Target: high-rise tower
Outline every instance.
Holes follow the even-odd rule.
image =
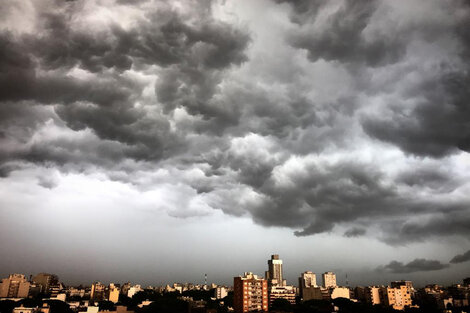
[[[323,286],[324,287],[326,288],[335,287],[337,286],[336,279],[336,275],[332,272],[326,272],[322,274]]]
[[[268,271],[266,271],[266,278],[271,286],[285,286],[286,282],[283,278],[282,264],[283,264],[282,260],[279,259],[279,255],[277,254],[273,254],[275,255],[272,255],[270,260],[268,260]]]

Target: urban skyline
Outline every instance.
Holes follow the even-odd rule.
[[[274,284],[279,286],[300,284],[299,279],[306,273],[313,274],[315,282],[314,286],[322,286],[326,287],[330,286],[373,286],[386,285],[390,281],[400,281],[411,280],[409,275],[405,273],[396,274],[392,280],[385,278],[380,281],[363,280],[363,283],[356,283],[346,271],[340,270],[331,271],[331,269],[320,271],[314,271],[310,268],[305,269],[301,272],[294,274],[295,277],[290,280],[286,280],[284,275],[285,269],[289,270],[289,265],[286,269],[283,265],[283,259],[279,259],[279,254],[272,254],[267,263],[268,265],[267,270],[258,272],[248,271],[250,273],[274,282]],[[35,272],[36,276],[32,273],[23,273],[26,277],[37,277],[43,274],[53,275],[57,281],[59,276],[63,279],[59,280],[70,286],[78,286],[80,285],[89,286],[94,282],[99,282],[107,284],[111,284],[117,282],[130,282],[145,286],[162,286],[175,283],[182,284],[191,284],[208,285],[212,284],[230,286],[233,281],[232,276],[236,274],[235,272],[230,276],[221,281],[212,281],[209,272],[201,273],[199,279],[193,280],[174,280],[162,281],[157,278],[151,278],[141,281],[129,279],[112,279],[106,280],[100,279],[100,274],[94,279],[88,281],[84,280],[78,282],[74,282],[67,279],[66,275],[46,274],[49,273],[58,273],[54,271]],[[423,283],[414,284],[415,286],[421,288],[427,285],[432,284],[447,285],[429,278]],[[16,275],[20,271],[15,271],[1,276]],[[374,270],[385,274],[384,269],[378,268]],[[463,279],[461,278],[450,283],[449,285],[457,283]],[[279,275],[285,279],[278,281]],[[247,273],[247,269],[239,273]],[[345,277],[340,277],[343,272]],[[273,262],[278,265],[272,266]],[[460,255],[453,258],[460,257]],[[333,278],[330,278],[331,274]]]
[[[49,313],[80,312],[92,313],[103,312],[129,313],[142,312],[202,312],[207,313],[230,312],[238,313],[267,311],[284,312],[300,312],[331,312],[328,308],[338,311],[338,307],[349,307],[348,302],[355,305],[355,312],[374,307],[374,312],[388,312],[390,308],[397,312],[413,309],[417,312],[459,312],[469,307],[470,295],[470,277],[463,278],[461,282],[448,286],[429,284],[423,287],[418,287],[409,280],[392,281],[387,285],[347,286],[337,283],[335,272],[314,273],[308,270],[298,276],[298,285],[287,283],[283,278],[283,261],[278,254],[273,254],[268,261],[264,277],[249,272],[233,277],[233,286],[226,286],[207,282],[206,273],[204,284],[182,283],[175,283],[164,286],[145,286],[128,282],[104,284],[95,280],[91,285],[65,286],[56,274],[40,273],[28,278],[22,274],[12,274],[0,280],[0,311],[6,313]],[[316,275],[321,276],[321,282],[316,280]],[[445,311],[452,309],[456,311]]]
[[[448,286],[469,275],[470,253],[470,43],[470,1],[461,0],[255,0],[11,0],[0,5],[0,275],[4,277],[12,273],[55,273],[69,283],[136,281],[146,285],[182,281],[202,282],[206,273],[210,282],[230,285],[233,275],[249,271],[261,276],[266,270],[266,255],[282,255],[284,279],[295,285],[301,272],[335,272],[338,283],[359,285],[380,284],[407,278],[419,287],[433,282]]]

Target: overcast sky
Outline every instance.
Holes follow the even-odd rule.
[[[434,282],[445,284],[456,283],[470,275],[470,4],[463,0],[316,1],[304,0],[125,1],[121,0],[20,0],[3,2],[0,11],[0,274],[54,272],[66,283],[90,283],[94,280],[151,284],[188,281],[202,283],[206,272],[210,282],[232,284],[233,277],[247,271],[263,274],[271,253],[280,253],[288,283],[295,284],[300,272],[311,270],[319,273],[334,270],[343,285],[347,274],[351,285],[384,284],[397,279],[411,279],[419,285]]]

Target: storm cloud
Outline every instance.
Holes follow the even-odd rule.
[[[429,260],[421,258],[417,258],[410,262],[405,264],[401,262],[396,261],[392,261],[388,264],[384,266],[379,268],[379,270],[384,270],[394,274],[409,273],[424,271],[435,271],[443,269],[449,267],[449,264],[444,264],[439,261],[435,260]]]
[[[457,263],[461,263],[465,262],[470,261],[470,250],[466,252],[465,253],[454,256],[450,261],[450,263],[457,264]]]
[[[290,229],[294,238],[323,234],[338,234],[345,240],[360,240],[366,236],[393,246],[457,238],[468,240],[470,233],[470,66],[469,7],[466,1],[350,1],[262,1],[258,3],[221,1],[142,1],[127,3],[120,1],[63,1],[41,0],[1,6],[0,36],[0,178],[5,181],[28,171],[57,171],[52,178],[35,173],[31,181],[52,192],[60,185],[60,175],[101,175],[100,180],[123,183],[142,195],[152,190],[166,190],[152,201],[172,218],[188,220],[221,212],[228,218],[247,217],[260,226]],[[406,264],[394,260],[383,269],[393,273],[439,270],[448,267],[438,261],[417,259]],[[26,22],[19,18],[19,11],[24,12]],[[466,257],[454,257],[452,264]]]

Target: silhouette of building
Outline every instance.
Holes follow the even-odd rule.
[[[45,273],[40,273],[35,276],[32,279],[33,282],[41,286],[41,292],[45,294],[49,294],[51,291],[51,287],[55,286],[56,288],[59,283],[59,279],[57,275]]]

